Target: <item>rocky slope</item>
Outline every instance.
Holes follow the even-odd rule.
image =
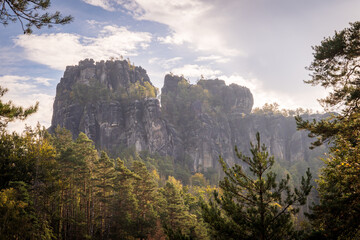
[[[75,137],[81,132],[85,132],[95,143],[97,147],[115,153],[126,147],[135,147],[137,151],[146,150],[150,152],[174,157],[177,162],[187,162],[193,171],[199,171],[217,168],[219,154],[231,165],[237,161],[233,149],[236,144],[240,150],[247,152],[249,147],[249,141],[254,140],[255,133],[259,130],[263,142],[268,146],[271,153],[281,161],[295,162],[300,161],[307,161],[313,157],[313,153],[307,149],[311,141],[305,133],[296,131],[295,121],[292,117],[270,114],[251,114],[253,103],[253,96],[248,88],[232,84],[228,87],[223,80],[200,80],[197,84],[193,85],[180,76],[166,75],[161,96],[161,108],[159,99],[155,98],[156,90],[152,85],[146,71],[140,67],[136,67],[125,61],[104,61],[95,63],[91,60],[83,60],[76,66],[67,67],[63,77],[58,85],[54,106],[51,132],[57,125],[69,129]]]

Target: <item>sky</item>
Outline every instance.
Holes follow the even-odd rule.
[[[34,126],[39,122],[42,126],[49,127],[51,123],[52,107],[56,92],[56,87],[63,75],[66,66],[75,65],[82,59],[91,58],[97,61],[123,57],[146,70],[153,84],[161,90],[165,74],[171,73],[182,75],[194,83],[203,76],[209,79],[222,79],[228,84],[235,83],[249,88],[254,96],[254,107],[260,107],[267,103],[278,103],[280,108],[295,109],[299,107],[316,110],[322,109],[316,100],[327,95],[324,89],[305,84],[302,80],[308,80],[310,72],[305,69],[311,63],[313,56],[312,46],[319,45],[323,39],[349,26],[349,23],[357,21],[360,7],[360,1],[356,0],[51,0],[50,12],[60,11],[64,15],[74,16],[74,21],[70,24],[51,28],[35,29],[32,35],[23,35],[20,23],[13,23],[6,26],[0,26],[0,85],[9,89],[2,99],[23,106],[29,106],[38,101],[40,104],[38,112],[23,122],[15,122],[9,126],[9,130],[22,131],[24,124]]]

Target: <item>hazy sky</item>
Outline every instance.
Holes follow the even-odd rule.
[[[33,35],[23,35],[21,26],[17,23],[2,28],[0,38],[0,85],[7,87],[11,91],[3,97],[23,106],[28,106],[37,101],[41,102],[39,112],[27,120],[27,124],[34,124],[39,121],[42,125],[49,127],[51,122],[52,108],[56,87],[67,65],[75,65],[83,58],[92,58],[97,61],[122,56],[146,69],[154,85],[161,89],[165,74],[171,72],[184,76],[194,83],[202,75],[206,78],[218,78],[230,83],[236,83],[250,88],[254,96],[256,106],[261,106],[267,102],[276,102],[283,108],[304,108],[321,109],[316,99],[326,94],[322,89],[309,86],[302,82],[308,78],[309,72],[304,69],[312,62],[312,51],[311,46],[318,45],[324,37],[332,36],[334,31],[349,27],[348,23],[359,20],[360,1],[356,0],[54,0],[50,11],[60,10],[64,15],[72,15],[75,20],[71,24],[50,29],[34,30]],[[20,124],[14,124],[11,130],[20,129]]]

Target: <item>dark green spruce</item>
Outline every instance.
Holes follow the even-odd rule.
[[[232,167],[228,167],[224,160],[220,156],[220,162],[226,175],[220,183],[220,191],[214,191],[214,199],[207,204],[203,203],[203,213],[204,221],[208,223],[214,239],[258,239],[265,240],[292,239],[295,235],[293,215],[299,211],[299,206],[304,205],[311,189],[310,181],[311,177],[309,170],[306,173],[306,178],[302,177],[301,186],[292,190],[289,185],[290,177],[276,181],[276,175],[270,170],[274,163],[274,157],[270,157],[266,149],[265,145],[261,145],[259,132],[256,135],[257,144],[251,144],[251,151],[252,157],[245,156],[235,148],[237,157],[246,164],[246,168],[236,164]]]

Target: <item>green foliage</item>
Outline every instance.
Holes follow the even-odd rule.
[[[125,165],[123,161],[118,158],[116,161],[114,185],[113,203],[109,206],[113,215],[108,219],[114,224],[110,224],[110,232],[109,236],[112,238],[116,238],[121,235],[125,239],[131,239],[131,237],[134,225],[132,219],[132,214],[134,210],[137,207],[136,202],[136,198],[133,192],[133,188],[135,187],[133,183],[134,180],[139,177],[129,170]]]
[[[190,185],[195,186],[201,186],[206,187],[204,186],[208,185],[206,180],[203,174],[201,173],[196,173],[190,177]]]
[[[169,239],[206,239],[207,237],[206,230],[200,215],[196,215],[194,211],[192,211],[194,207],[193,204],[196,204],[195,198],[183,187],[181,183],[174,178],[170,176],[164,187],[159,191],[164,199],[161,209],[160,214],[163,227],[165,232]]]
[[[136,238],[144,239],[148,236],[154,234],[156,225],[157,217],[157,199],[158,197],[156,189],[157,188],[156,184],[151,175],[144,164],[140,162],[136,161],[133,164],[132,169],[135,174],[139,176],[139,178],[135,179],[135,187],[133,191],[136,201],[136,208],[134,212],[133,219],[133,236]]]
[[[136,83],[131,83],[129,87],[127,89],[127,94],[126,98],[133,100],[138,100],[143,99],[148,97],[155,98],[156,96],[156,88],[149,83],[151,82],[134,82]]]
[[[162,156],[156,153],[152,154],[147,151],[143,151],[139,153],[139,157],[146,165],[148,169],[152,170],[156,169],[162,177],[166,178],[169,176],[173,176],[174,174],[174,161],[172,157],[168,156]]]
[[[179,180],[184,184],[190,184],[191,170],[190,172],[189,164],[185,159],[184,162],[176,162],[172,157],[168,156],[162,156],[156,153],[152,153],[145,151],[137,152],[134,147],[130,148],[124,148],[119,152],[116,155],[123,159],[127,167],[131,167],[134,161],[139,161],[143,162],[150,171],[154,170],[158,171],[161,179],[167,179],[167,177],[172,176]]]
[[[350,23],[350,28],[346,28],[339,32],[335,32],[334,37],[325,38],[321,43],[321,45],[313,47],[314,51],[314,60],[308,68],[312,73],[312,79],[304,82],[313,85],[320,85],[330,90],[329,94],[326,98],[319,100],[327,112],[333,109],[341,111],[341,114],[333,115],[329,118],[318,121],[305,121],[299,117],[296,118],[299,129],[305,129],[310,131],[309,137],[317,137],[317,141],[313,143],[313,146],[320,146],[324,141],[333,140],[335,136],[339,134],[352,141],[354,145],[357,145],[356,137],[353,137],[353,129],[360,129],[358,100],[360,100],[359,80],[360,74],[358,60],[360,54],[358,50],[360,43],[359,30],[360,32],[360,22]]]
[[[52,239],[53,233],[50,224],[51,217],[48,213],[48,203],[54,199],[57,186],[56,179],[56,172],[55,151],[48,141],[46,132],[39,127],[34,130],[29,129],[22,137],[15,133],[9,134],[4,131],[1,132],[1,137],[0,146],[1,150],[0,163],[1,175],[0,173],[1,209],[2,214],[0,218],[1,224],[0,237],[6,239]],[[18,226],[23,226],[19,232]]]
[[[9,239],[119,239],[159,239],[184,237],[184,239],[208,239],[206,227],[201,219],[199,199],[207,197],[205,187],[196,186],[189,188],[185,187],[171,176],[163,188],[159,187],[163,184],[154,166],[161,166],[162,160],[157,160],[155,156],[145,153],[123,156],[126,161],[131,164],[131,170],[125,166],[125,162],[120,159],[113,160],[104,152],[99,153],[95,150],[93,142],[84,134],[80,133],[77,139],[73,140],[70,131],[57,127],[53,135],[49,135],[46,131],[39,127],[35,129],[28,128],[24,135],[10,134],[3,131],[0,143],[0,238]],[[170,228],[167,223],[173,223]],[[168,172],[166,166],[164,172]],[[148,164],[150,171],[146,168]]]
[[[220,177],[218,171],[214,168],[215,169],[211,168],[208,168],[204,173],[204,178],[208,180],[210,185],[217,185],[220,179],[219,179]]]
[[[175,163],[174,176],[175,178],[180,180],[183,184],[187,185],[190,184],[191,171],[189,169],[185,163],[185,165],[181,163]]]
[[[325,166],[321,171],[318,187],[320,203],[312,208],[313,212],[309,216],[312,232],[309,238],[314,239],[358,239],[360,235],[359,211],[360,207],[359,173],[360,113],[358,105],[360,98],[359,81],[360,73],[358,64],[360,40],[360,22],[356,22],[339,32],[335,32],[334,36],[324,39],[319,46],[314,47],[314,59],[308,70],[312,71],[312,79],[305,82],[314,85],[319,85],[331,90],[326,98],[320,100],[325,110],[337,109],[340,113],[332,115],[328,118],[317,121],[304,120],[299,117],[296,118],[299,129],[304,129],[310,131],[309,136],[317,138],[312,147],[319,146],[328,140],[331,144],[329,156],[324,159]]]
[[[12,182],[10,188],[2,189],[0,192],[0,235],[1,239],[40,239],[49,240],[53,239],[52,231],[47,221],[41,218],[41,215],[36,211],[34,202],[32,200],[29,193],[29,186],[23,182]]]
[[[198,84],[196,85],[191,85],[184,77],[178,82],[176,91],[169,92],[161,95],[161,100],[163,111],[168,119],[177,125],[186,128],[191,128],[197,124],[193,121],[196,121],[195,112],[190,108],[194,107],[194,104],[201,106],[201,111],[211,111],[210,109],[209,102],[211,97],[208,91]]]
[[[71,95],[70,95],[73,99],[78,101],[82,104],[91,103],[95,103],[98,101],[109,101],[111,97],[111,92],[106,86],[95,79],[90,79],[88,84],[78,83],[76,83],[72,90]]]
[[[298,108],[294,110],[290,109],[279,109],[279,104],[275,102],[273,103],[265,103],[261,108],[257,107],[252,110],[253,115],[254,114],[271,115],[281,115],[287,117],[292,117],[300,115],[308,115],[313,114],[312,110],[308,109]]]
[[[0,100],[0,130],[6,128],[7,124],[12,121],[16,119],[24,120],[25,119],[31,114],[37,111],[39,103],[37,102],[35,105],[25,109],[22,107],[18,107],[14,105],[13,105],[11,101],[4,103]],[[9,90],[0,86],[0,98]]]
[[[1,12],[0,13],[0,23],[5,26],[12,22],[19,21],[25,34],[32,34],[32,27],[39,29],[45,26],[49,27],[49,28],[56,24],[64,25],[69,23],[74,19],[70,16],[62,17],[58,11],[52,14],[47,12],[43,13],[42,12],[50,7],[50,0],[16,0],[18,1],[10,0],[2,0],[0,3]]]
[[[270,157],[266,149],[265,145],[260,146],[260,137],[258,133],[256,137],[257,141],[255,145],[251,144],[251,150],[252,158],[245,156],[235,148],[236,154],[243,162],[247,164],[252,175],[246,174],[240,165],[228,168],[225,162],[220,158],[221,163],[226,176],[219,185],[222,192],[214,191],[214,199],[207,204],[203,204],[203,217],[210,227],[215,239],[287,239],[293,237],[295,233],[294,229],[293,214],[297,213],[300,205],[304,205],[311,189],[310,183],[311,175],[308,169],[306,178],[302,178],[300,189],[295,188],[292,192],[289,186],[290,175],[276,182],[276,174],[270,171],[274,164],[274,158]]]
[[[360,232],[360,221],[359,217],[360,211],[360,160],[360,150],[358,146],[353,147],[351,142],[346,139],[338,138],[332,150],[332,154],[328,158],[324,159],[325,165],[321,172],[320,178],[318,181],[318,188],[320,199],[320,204],[312,207],[313,212],[309,216],[313,231],[313,235],[320,236],[327,239],[358,239]]]
[[[114,90],[109,89],[108,87],[96,79],[90,79],[87,84],[81,83],[76,83],[73,88],[69,96],[74,100],[78,101],[80,104],[95,103],[99,101],[107,101],[114,100],[127,103],[129,101],[139,100],[150,97],[155,99],[157,92],[156,87],[152,86],[150,82],[141,80],[134,83],[130,83],[130,85],[126,87],[118,87],[118,89]]]

